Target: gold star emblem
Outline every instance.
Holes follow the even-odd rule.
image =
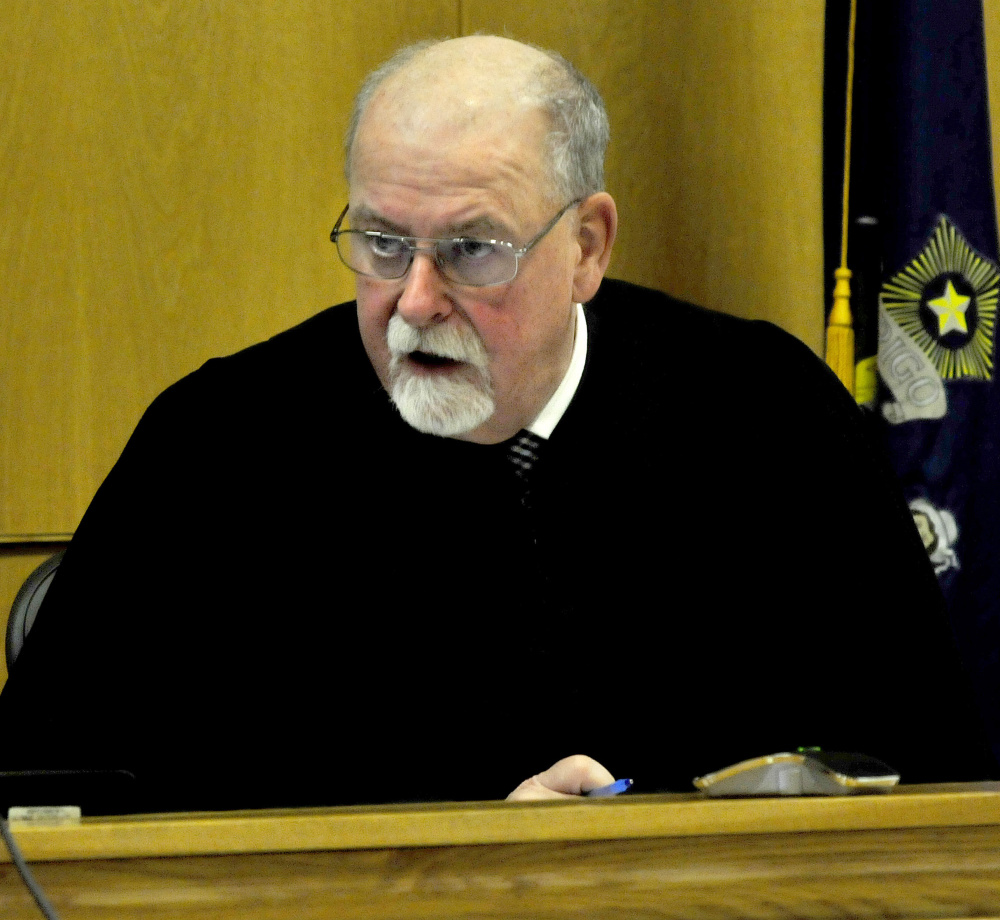
[[[944,296],[927,301],[928,305],[938,317],[939,327],[939,335],[943,336],[952,330],[968,335],[968,327],[965,315],[971,301],[971,297],[958,295],[950,279],[948,279]]]
[[[911,262],[883,283],[879,301],[887,313],[927,356],[943,379],[974,378],[991,381],[993,374],[994,332],[1000,295],[1000,268],[971,248],[964,236],[946,216],[942,215],[924,247]],[[929,291],[940,292],[942,280],[945,284],[943,295],[930,299]],[[955,281],[963,292],[955,290]]]

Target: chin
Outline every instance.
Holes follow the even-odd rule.
[[[414,428],[421,432],[443,437],[457,437],[470,433],[487,422],[496,410],[491,387],[476,368],[469,367],[467,373],[430,374],[409,372],[401,368],[393,376],[390,392],[392,400],[403,419]]]

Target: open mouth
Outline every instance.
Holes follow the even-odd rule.
[[[455,366],[460,363],[454,359],[443,356],[420,351],[413,351],[408,354],[408,358],[415,363],[422,366],[434,368]]]

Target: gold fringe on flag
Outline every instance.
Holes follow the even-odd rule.
[[[848,267],[847,256],[849,213],[850,156],[851,152],[854,63],[857,0],[851,0],[847,56],[844,164],[842,211],[841,263],[834,273],[836,281],[833,296],[833,303],[826,330],[826,361],[851,394],[855,395],[855,341],[850,301],[851,296],[850,285],[851,272]]]

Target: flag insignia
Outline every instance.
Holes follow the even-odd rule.
[[[936,572],[939,576],[948,569],[959,569],[959,561],[954,547],[958,538],[958,527],[954,516],[950,511],[937,507],[925,498],[917,498],[909,501],[909,507],[922,541]]]
[[[880,298],[881,306],[927,357],[942,379],[973,378],[988,381],[993,377],[993,350],[1000,272],[994,263],[973,250],[963,235],[947,216],[941,215],[933,233],[921,252],[903,269],[884,283]]]

